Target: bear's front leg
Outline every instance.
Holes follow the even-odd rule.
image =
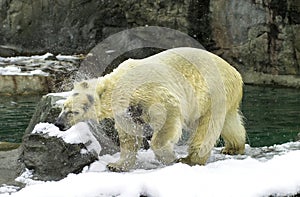
[[[143,138],[131,135],[120,129],[118,129],[119,136],[120,142],[120,152],[121,150],[120,158],[117,162],[108,164],[107,167],[110,171],[117,172],[124,172],[128,171],[135,165],[137,152],[140,147],[140,146],[142,139]]]

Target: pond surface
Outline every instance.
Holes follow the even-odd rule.
[[[242,106],[242,110],[245,117],[245,126],[248,134],[247,139],[249,144],[254,147],[261,146],[267,146],[275,144],[280,144],[291,141],[294,141],[297,135],[300,131],[300,90],[298,89],[277,88],[256,86],[249,86],[245,86],[244,95]],[[36,96],[8,97],[2,96],[0,98],[0,141],[16,142],[20,142],[23,134],[34,112],[36,105],[41,97],[38,95]]]
[[[41,96],[37,95],[19,96],[5,96],[1,95],[0,98],[0,141],[13,142],[17,143],[21,142],[21,139],[25,130],[28,125],[33,114],[35,110],[35,108],[41,97]]]
[[[248,135],[248,142],[252,147],[261,146],[267,146],[275,144],[281,144],[287,142],[294,141],[297,135],[300,131],[300,90],[298,89],[277,88],[256,86],[245,86],[242,106],[242,110],[245,117],[245,125]]]

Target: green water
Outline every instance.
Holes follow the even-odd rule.
[[[297,135],[300,131],[300,89],[273,88],[269,87],[245,86],[244,95],[242,106],[242,110],[245,117],[245,124],[248,135],[248,143],[252,146],[267,146],[275,144],[280,144],[291,141],[294,141]],[[0,141],[15,142],[20,142],[23,134],[34,112],[36,104],[37,104],[41,96],[4,97],[0,96]]]
[[[300,90],[298,89],[277,88],[252,86],[246,86],[244,90],[244,94],[242,106],[242,110],[245,117],[245,125],[248,135],[248,143],[252,146],[267,146],[275,144],[281,144],[287,142],[294,141],[297,135],[300,131]]]
[[[0,142],[2,141],[19,143],[28,124],[35,110],[35,108],[41,97],[41,96],[37,95],[23,96],[5,96],[1,95],[0,98]]]

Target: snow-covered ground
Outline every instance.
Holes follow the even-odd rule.
[[[49,181],[47,182],[32,180],[30,171],[26,171],[23,175],[17,178],[18,181],[26,184],[26,187],[18,191],[18,188],[5,185],[0,188],[0,197],[69,197],[103,197],[110,196],[137,197],[141,195],[159,197],[206,196],[253,197],[273,195],[280,196],[285,196],[300,193],[300,142],[292,142],[284,144],[267,147],[254,148],[247,146],[245,155],[231,156],[220,154],[221,148],[215,148],[206,166],[190,166],[179,163],[168,166],[161,165],[155,158],[152,150],[143,150],[139,151],[138,156],[137,169],[126,173],[119,173],[109,172],[106,168],[107,163],[115,161],[119,158],[119,154],[101,156],[99,160],[85,167],[81,174],[69,174],[69,176],[59,181]],[[44,123],[37,126],[33,132],[42,132],[57,136],[62,138],[70,143],[77,143],[80,137],[84,142],[89,135],[88,132],[77,134],[71,133],[77,131],[74,127],[65,133],[59,131],[54,125]],[[176,148],[177,156],[184,156],[186,148],[185,146]],[[97,149],[102,148],[95,144],[90,149]],[[82,129],[85,125],[79,125]]]

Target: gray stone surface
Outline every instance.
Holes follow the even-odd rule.
[[[117,1],[77,0],[73,1],[69,0],[63,1],[38,0],[30,3],[26,1],[12,0],[2,0],[0,6],[0,56],[8,56],[24,54],[33,54],[49,52],[66,54],[87,53],[97,44],[110,35],[125,29],[147,25],[168,27],[186,33],[195,38],[207,49],[221,56],[245,74],[253,72],[265,73],[276,76],[287,75],[300,75],[300,69],[300,17],[300,6],[298,0],[287,0],[283,1],[275,0],[234,0],[230,1],[216,0],[197,1],[193,0],[173,1],[169,0],[161,1],[157,0],[153,1],[127,1],[121,0]]]
[[[273,0],[269,1],[255,0],[234,0],[230,1],[214,0],[211,3],[212,14],[211,25],[214,29],[212,32],[214,40],[216,44],[216,53],[223,57],[245,74],[255,72],[273,75],[271,78],[281,77],[280,75],[300,75],[299,58],[299,35],[299,26],[300,10],[299,1],[291,0],[283,1]],[[278,79],[274,84],[282,80]],[[285,85],[285,83],[278,85]]]
[[[98,159],[98,155],[96,155],[90,152],[85,153],[81,153],[82,148],[86,150],[86,146],[83,144],[72,144],[66,143],[63,139],[55,137],[51,137],[46,134],[28,134],[24,136],[23,141],[21,148],[22,152],[19,159],[24,164],[27,169],[33,170],[33,178],[35,179],[47,181],[52,180],[59,180],[65,177],[70,173],[77,173],[81,172],[83,168]]]
[[[49,92],[49,89],[50,85],[52,79],[50,77],[46,76],[37,76],[39,75],[32,76],[12,75],[0,75],[0,94],[12,95],[19,94],[17,95],[24,94],[40,94],[44,93]]]
[[[20,173],[22,168],[20,167],[22,166],[20,162],[18,161],[20,153],[20,147],[19,149],[15,149],[7,151],[0,151],[0,185],[4,184],[11,185],[19,185],[17,184],[19,183],[15,182],[15,178],[19,176]]]
[[[56,119],[61,111],[61,107],[58,103],[57,105],[57,101],[66,99],[65,97],[58,95],[53,95],[50,94],[43,96],[40,101],[37,105],[36,110],[33,116],[30,121],[30,122],[25,131],[25,135],[28,134],[30,134],[33,130],[36,124],[40,123],[41,122],[45,122],[54,123]]]

